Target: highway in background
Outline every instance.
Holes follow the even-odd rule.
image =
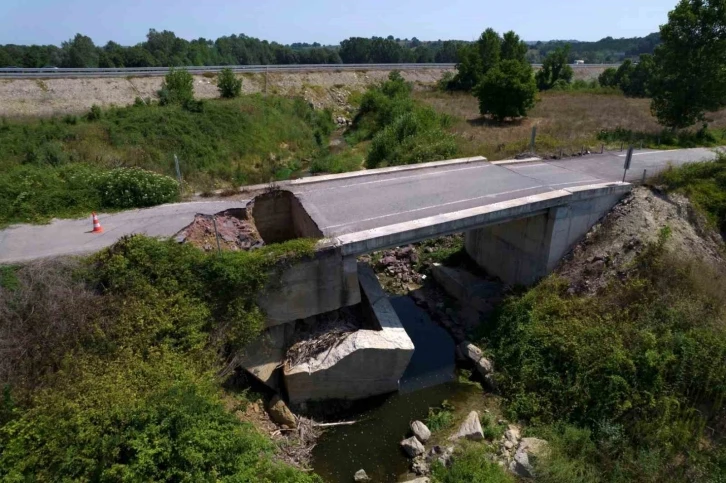
[[[346,71],[389,70],[408,70],[455,69],[456,63],[405,63],[403,64],[306,64],[284,65],[249,65],[227,66],[186,66],[180,67],[194,74],[217,73],[223,69],[229,68],[238,73],[293,72]],[[0,78],[22,79],[27,78],[55,78],[102,77],[139,77],[162,76],[167,75],[169,67],[134,67],[132,68],[0,68]],[[605,68],[610,67],[618,67],[618,64],[573,64],[573,69],[577,69],[597,67]],[[541,64],[533,64],[534,67],[541,67]]]

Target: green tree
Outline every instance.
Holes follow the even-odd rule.
[[[499,63],[502,53],[502,40],[498,33],[491,28],[484,31],[477,42],[477,46],[481,60],[481,76],[485,75],[489,70],[493,68]]]
[[[569,84],[574,74],[572,68],[568,65],[568,61],[571,48],[569,44],[554,50],[547,55],[544,61],[541,70],[536,74],[537,87],[541,90],[548,90],[554,87],[558,80],[562,80]]]
[[[640,55],[640,60],[637,65],[634,66],[629,76],[629,83],[627,90],[623,88],[624,93],[629,96],[636,97],[647,97],[649,94],[649,84],[653,75],[655,66],[653,56],[646,54]]]
[[[603,71],[598,78],[599,84],[603,87],[617,87],[616,78],[617,70],[611,67]]]
[[[616,85],[625,93],[630,92],[631,77],[634,71],[635,67],[630,59],[626,59],[620,66],[616,71],[615,80]]]
[[[233,98],[237,97],[241,94],[242,80],[237,78],[232,70],[228,68],[224,68],[218,75],[218,80],[217,84],[221,97],[226,98]]]
[[[189,72],[183,69],[178,69],[170,68],[169,72],[166,76],[158,93],[161,105],[176,104],[185,106],[194,100],[193,77]]]
[[[653,97],[651,110],[661,124],[674,129],[687,127],[705,119],[705,113],[714,111],[726,105],[726,2],[722,0],[681,0],[674,10],[669,13],[667,24],[661,26],[660,35],[662,43],[655,51],[654,70],[649,87]]]
[[[63,67],[82,68],[89,68],[98,67],[99,61],[99,54],[91,38],[83,35],[79,33],[70,41],[63,43],[63,48],[66,53],[65,59],[63,63]]]
[[[461,46],[457,54],[459,61],[456,67],[457,73],[452,81],[449,85],[451,89],[468,91],[472,90],[480,81],[482,73],[482,61],[476,46],[472,44]]]
[[[531,65],[526,62],[514,60],[503,60],[495,67],[489,70],[475,90],[475,94],[479,100],[480,112],[484,115],[491,114],[497,121],[503,121],[507,118],[526,116],[528,110],[534,107],[537,90]]]
[[[511,31],[506,33],[505,32],[501,46],[501,60],[516,60],[522,62],[526,62],[526,56],[528,49],[527,44],[523,41],[520,38],[515,32]]]

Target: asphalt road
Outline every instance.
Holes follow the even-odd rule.
[[[333,237],[485,205],[577,186],[619,181],[623,179],[624,154],[617,152],[585,156],[555,161],[540,161],[505,164],[483,162],[331,181],[293,187],[292,191],[298,195],[303,205],[326,237]],[[714,153],[707,149],[670,151],[637,151],[626,180],[639,181],[645,168],[651,176],[671,164],[682,164],[686,162],[714,158]]]
[[[105,232],[99,234],[91,233],[92,223],[90,216],[86,218],[73,220],[54,220],[48,225],[15,225],[0,231],[0,263],[13,263],[54,256],[91,253],[111,245],[123,236],[138,233],[154,236],[171,237],[191,223],[197,213],[210,214],[246,205],[246,201],[237,202],[218,201],[204,202],[180,203],[127,211],[113,214],[99,214],[99,220]]]
[[[484,161],[390,172],[379,174],[348,175],[323,181],[292,184],[288,188],[298,195],[304,206],[327,237],[332,237],[490,204],[573,187],[622,180],[624,155],[618,152],[559,160],[504,164],[493,164]],[[76,220],[55,220],[47,225],[16,225],[0,231],[0,263],[11,263],[52,256],[89,253],[110,245],[123,236],[134,233],[142,233],[151,236],[172,236],[191,222],[196,213],[212,214],[231,208],[246,205],[245,201],[217,201],[174,204],[113,214],[99,214],[104,234],[91,234],[91,218]],[[671,164],[678,165],[686,162],[715,158],[714,152],[707,149],[669,151],[637,151],[626,180],[639,181],[646,168],[649,176]]]

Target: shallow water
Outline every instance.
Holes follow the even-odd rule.
[[[363,468],[372,480],[381,483],[396,482],[408,472],[409,462],[400,449],[399,442],[410,435],[410,421],[426,419],[430,407],[439,406],[445,399],[455,404],[471,396],[473,391],[482,394],[476,386],[454,382],[454,343],[448,333],[432,321],[426,312],[421,309],[408,297],[398,297],[391,300],[393,306],[412,340],[416,348],[410,364],[400,383],[402,391],[386,397],[372,398],[357,404],[358,412],[349,417],[359,421],[355,425],[330,428],[320,439],[313,453],[313,466],[315,471],[330,483],[352,483],[354,473]]]

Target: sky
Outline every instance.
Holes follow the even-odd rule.
[[[286,0],[0,0],[0,44],[59,44],[79,33],[90,36],[98,46],[112,40],[124,45],[132,45],[143,41],[149,29],[170,30],[185,39],[205,38],[211,39],[235,33],[286,44],[297,42],[336,44],[349,37],[393,36],[399,38],[474,40],[488,26],[500,32],[513,30],[527,41],[559,39],[592,41],[611,36],[615,38],[641,36],[657,31],[659,26],[667,21],[667,13],[675,7],[677,0],[611,0],[607,1],[567,0],[323,0],[294,1]]]

